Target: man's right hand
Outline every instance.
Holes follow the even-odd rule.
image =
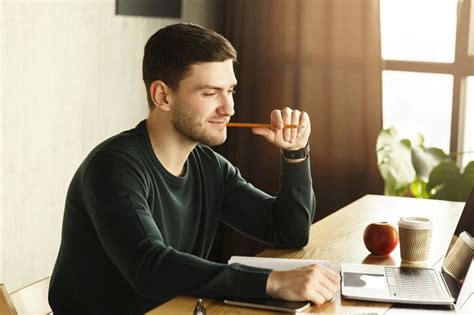
[[[320,265],[310,265],[301,268],[282,271],[272,271],[269,276],[267,282],[267,294],[274,298],[292,301],[310,301],[318,305],[320,305],[332,299],[338,291],[340,284],[340,276],[332,271]]]

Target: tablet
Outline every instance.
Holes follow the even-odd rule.
[[[224,303],[237,306],[246,307],[265,309],[279,311],[295,313],[300,312],[310,306],[310,303],[306,301],[288,301],[276,299],[266,298],[268,299],[243,298],[231,298],[233,299],[224,300]]]

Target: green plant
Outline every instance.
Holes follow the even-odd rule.
[[[469,162],[463,171],[456,165],[455,158],[459,153],[447,154],[440,149],[435,147],[425,148],[424,139],[420,134],[413,142],[407,139],[398,140],[396,131],[394,127],[380,131],[377,139],[376,150],[379,170],[385,182],[384,193],[388,195],[449,200],[456,201],[466,201],[470,191],[474,186],[474,161]]]

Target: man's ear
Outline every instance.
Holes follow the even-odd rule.
[[[151,100],[156,108],[158,108],[163,111],[169,111],[170,109],[170,104],[171,94],[170,96],[171,89],[164,82],[160,80],[156,80],[151,83],[149,88]]]

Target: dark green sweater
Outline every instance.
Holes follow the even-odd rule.
[[[90,153],[74,175],[67,194],[63,223],[61,244],[52,276],[48,300],[55,314],[129,314],[142,313],[178,295],[221,298],[226,297],[266,297],[266,280],[270,270],[247,267],[238,264],[226,265],[207,261],[219,220],[249,236],[277,247],[288,248],[301,248],[308,242],[309,230],[314,214],[315,202],[308,160],[297,164],[282,163],[281,186],[276,198],[257,189],[242,179],[237,169],[224,158],[206,146],[198,145],[192,152],[186,162],[186,171],[183,177],[172,176],[161,164],[154,154],[144,120],[137,127],[106,140]]]

